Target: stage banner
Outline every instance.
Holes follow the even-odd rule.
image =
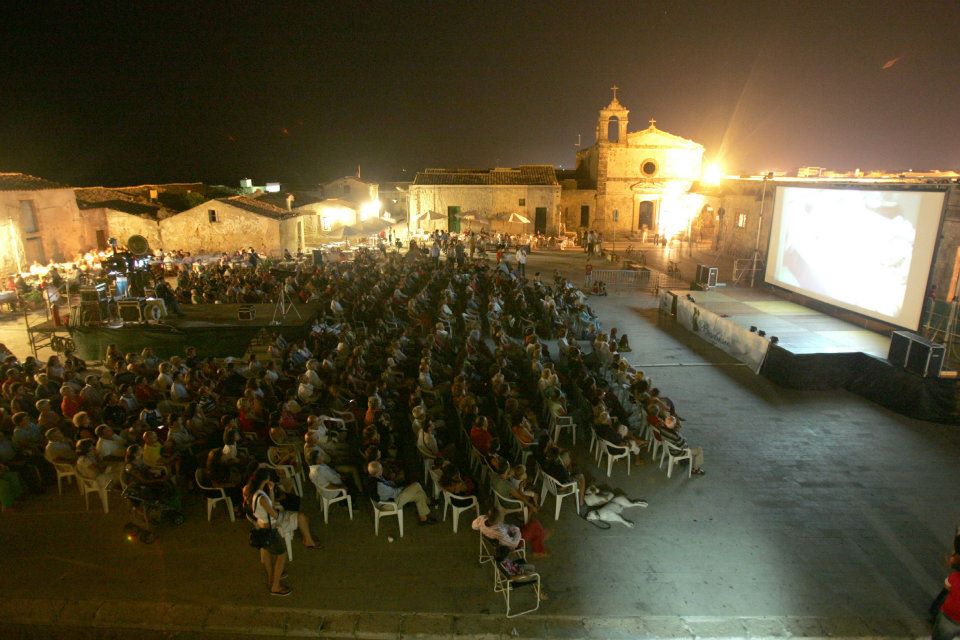
[[[708,310],[702,308],[683,296],[677,296],[677,319],[680,324],[710,343],[749,366],[758,374],[769,345],[769,340],[749,331],[746,327],[741,327],[730,320]]]

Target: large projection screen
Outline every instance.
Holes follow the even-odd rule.
[[[792,187],[777,186],[765,278],[767,282],[821,301],[915,331],[919,324],[927,280],[939,229],[945,193],[930,191],[902,191],[870,189]]]

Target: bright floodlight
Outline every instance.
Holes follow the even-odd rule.
[[[714,163],[707,166],[703,173],[702,179],[704,183],[712,185],[719,185],[724,176],[723,175],[723,171],[719,164]]]
[[[381,204],[379,200],[373,200],[361,204],[360,213],[361,220],[365,220],[374,217],[378,217],[381,209]]]

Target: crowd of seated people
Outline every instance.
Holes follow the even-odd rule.
[[[461,507],[476,497],[487,504],[493,491],[526,507],[527,518],[484,515],[473,524],[485,535],[494,529],[514,541],[513,525],[533,554],[545,554],[548,532],[538,520],[539,492],[532,485],[541,472],[576,486],[582,499],[588,478],[569,451],[553,440],[551,427],[558,416],[570,416],[603,432],[605,439],[639,453],[647,423],[682,445],[675,407],[618,356],[619,342],[604,335],[582,292],[556,272],[551,283],[472,260],[435,262],[427,251],[403,254],[359,251],[354,260],[301,268],[291,277],[249,281],[226,264],[186,270],[178,289],[217,289],[274,291],[289,286],[291,295],[317,302],[326,312],[300,340],[265,334],[259,338],[268,355],[215,361],[189,347],[181,357],[158,358],[149,347],[135,354],[108,348],[100,374],[92,374],[79,359],[53,356],[46,363],[7,356],[2,367],[0,438],[0,498],[11,504],[26,491],[40,491],[52,478],[49,462],[73,465],[85,476],[107,487],[162,478],[164,487],[178,497],[193,486],[194,475],[231,497],[239,516],[254,497],[243,492],[258,469],[268,465],[278,475],[255,519],[279,505],[298,515],[283,526],[299,528],[306,547],[317,546],[299,504],[304,484],[328,495],[341,490],[398,506],[414,503],[420,523],[434,523],[433,482]],[[612,370],[629,385],[629,403],[620,403],[603,380]],[[271,593],[289,589],[269,570]],[[556,338],[560,356],[554,359],[544,341]],[[593,339],[593,350],[582,353],[580,339]],[[423,483],[425,458],[431,471]]]

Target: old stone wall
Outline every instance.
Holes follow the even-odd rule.
[[[197,253],[231,252],[252,246],[265,255],[279,255],[281,251],[280,224],[278,220],[253,213],[216,200],[211,200],[201,205],[160,221],[160,231],[164,250],[181,250]],[[210,210],[216,211],[216,222],[210,222]]]
[[[154,220],[106,208],[105,214],[108,237],[115,237],[120,245],[125,245],[131,235],[140,235],[147,239],[151,250],[163,247],[159,223]]]
[[[95,245],[95,241],[89,245],[86,223],[76,203],[74,190],[70,188],[26,191],[0,191],[0,223],[6,225],[6,232],[11,242],[19,245],[18,251],[27,265],[34,261],[46,262],[52,259],[59,261],[70,259]],[[21,201],[31,201],[36,225],[31,229],[32,223],[21,216]]]
[[[559,186],[541,186],[521,185],[517,186],[457,185],[411,185],[409,195],[409,212],[414,229],[420,221],[413,221],[416,217],[431,211],[446,214],[449,207],[460,207],[461,212],[476,211],[483,217],[490,217],[499,214],[519,213],[534,223],[536,208],[541,207],[547,208],[547,233],[557,233],[559,224],[558,214],[560,210],[561,198]],[[520,204],[520,199],[524,200],[524,204]]]
[[[581,227],[581,207],[588,206],[588,226],[593,224],[597,215],[597,194],[595,189],[562,189],[561,194],[561,204],[562,218],[567,231],[575,231]]]

